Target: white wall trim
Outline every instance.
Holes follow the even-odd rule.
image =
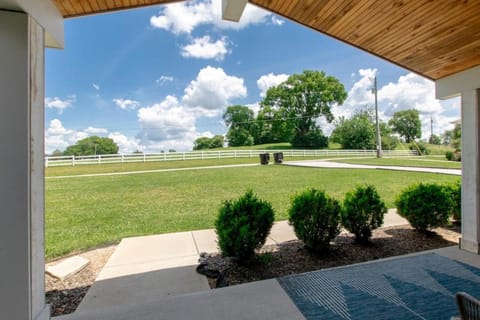
[[[40,24],[45,31],[45,46],[55,48],[64,48],[64,21],[63,17],[55,5],[52,0],[0,0],[0,9],[13,10],[24,12],[28,14]]]
[[[477,66],[466,70],[441,79],[436,81],[436,99],[447,99],[452,97],[459,96],[463,92],[474,90],[480,87],[480,66]]]

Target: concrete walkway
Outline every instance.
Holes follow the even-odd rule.
[[[276,279],[269,279],[235,286],[168,297],[155,301],[144,301],[139,303],[131,304],[127,301],[121,305],[90,310],[78,311],[70,315],[53,318],[60,320],[89,320],[93,319],[112,320],[184,320],[188,319],[205,320],[304,320],[305,318],[298,309],[280,285]],[[453,246],[440,249],[406,255],[410,256],[433,252],[439,255],[479,268],[480,264],[480,259],[478,255],[461,250],[457,246]],[[398,256],[384,259],[365,262],[360,264],[372,264],[384,260],[392,260],[405,257],[406,256]]]
[[[218,252],[216,233],[213,229],[129,238],[122,240],[78,308],[79,312],[107,307],[118,306],[126,303],[137,304],[149,301],[154,301],[168,297],[188,293],[202,291],[210,289],[206,278],[194,271],[198,264],[199,254],[203,252],[210,253]],[[293,229],[285,220],[275,223],[265,245],[275,244],[296,239]]]
[[[126,303],[131,304],[139,304],[151,301],[158,301],[169,297],[191,293],[210,290],[207,279],[195,271],[200,252],[213,253],[218,252],[216,233],[213,229],[128,238],[122,240],[97,278],[78,308],[77,312],[91,311],[108,307],[120,306]],[[267,239],[266,245],[276,244],[297,239],[292,227],[285,221],[275,222]],[[394,209],[385,214],[384,227],[407,224],[406,220],[399,216]]]
[[[335,162],[330,160],[303,160],[301,161],[288,161],[283,163],[284,165],[308,167],[329,168],[352,169],[371,169],[386,170],[405,171],[416,172],[435,173],[461,176],[461,169],[444,169],[440,168],[418,167],[396,166],[389,166],[367,165],[351,164]]]

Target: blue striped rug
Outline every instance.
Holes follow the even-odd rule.
[[[476,297],[480,297],[480,269],[447,258],[436,254],[432,253],[367,264],[352,266],[283,277],[277,280],[307,319],[337,320],[346,319],[350,320],[363,319],[447,319],[458,314],[454,296],[457,291],[465,291]]]

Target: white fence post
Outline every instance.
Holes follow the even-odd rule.
[[[72,155],[72,166],[75,166],[75,155]]]
[[[146,160],[146,155],[147,154],[143,153],[143,161],[145,164]]]
[[[124,155],[122,152],[121,157],[121,162],[123,165],[124,161]]]
[[[182,160],[185,160],[185,152],[183,152],[182,156]]]
[[[49,168],[48,167],[48,165],[49,157],[47,156],[45,160],[45,167]]]

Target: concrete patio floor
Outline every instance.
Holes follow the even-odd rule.
[[[78,311],[70,315],[54,318],[60,320],[84,320],[88,319],[125,320],[135,319],[142,320],[152,320],[157,319],[180,320],[191,319],[200,320],[223,319],[235,320],[252,319],[292,320],[305,318],[279,284],[276,279],[271,279],[218,289],[178,295],[155,300],[141,301],[133,304],[126,301],[122,304],[89,310]],[[437,254],[475,267],[480,268],[480,256],[460,250],[455,246],[445,248],[385,259],[366,262],[352,266],[371,264],[381,261],[393,260],[410,256],[414,256],[432,252]]]
[[[118,309],[119,314],[129,314],[129,308],[123,309],[127,305],[132,306],[133,310],[140,306],[147,309],[162,306],[162,317],[154,319],[189,319],[184,312],[191,312],[193,306],[199,306],[203,304],[212,304],[205,312],[206,319],[212,319],[212,314],[220,315],[224,312],[238,312],[238,317],[233,319],[303,319],[276,281],[268,280],[257,283],[227,288],[228,294],[224,295],[224,290],[210,290],[207,279],[195,271],[200,253],[213,253],[218,251],[216,235],[214,229],[186,232],[128,238],[123,239],[101,272],[74,314],[56,319],[85,319],[104,319],[104,315]],[[275,222],[265,245],[280,243],[296,239],[293,229],[286,221]],[[384,219],[384,227],[408,224],[408,222],[397,214],[395,210],[389,210]],[[248,305],[251,313],[247,318],[243,318],[245,305]],[[279,304],[273,311],[270,307],[272,303]],[[235,303],[235,307],[229,306],[228,308],[222,305]],[[217,319],[223,319],[223,316],[218,316]],[[98,317],[92,316],[98,312]],[[241,302],[237,301],[241,295]]]

